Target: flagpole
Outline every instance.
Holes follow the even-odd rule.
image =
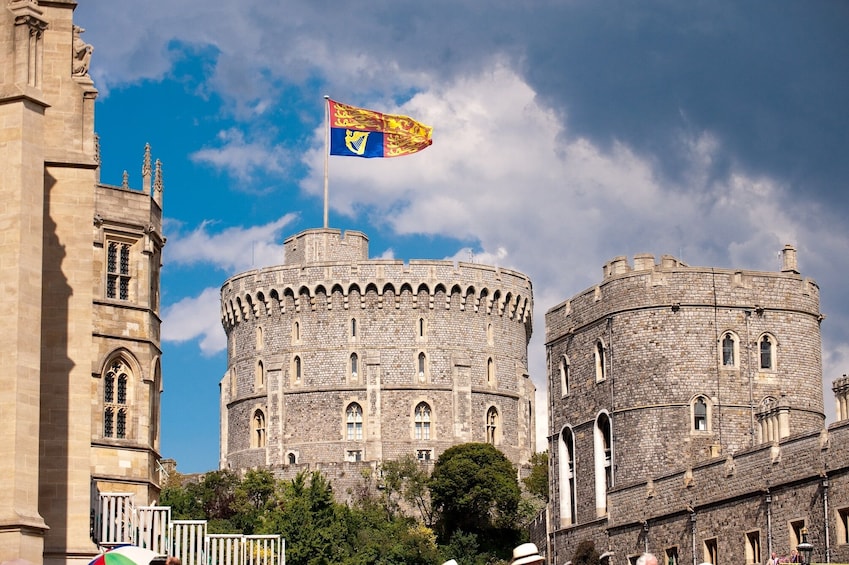
[[[325,147],[324,178],[324,229],[328,228],[328,178],[329,144],[330,127],[329,118],[329,96],[325,94]]]

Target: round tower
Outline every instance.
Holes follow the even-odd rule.
[[[368,260],[368,239],[363,233],[318,228],[295,235],[284,242],[286,264],[238,274],[225,282],[221,291],[222,319],[228,341],[228,369],[221,383],[221,466],[239,469],[264,465],[288,465],[391,460],[410,454],[423,460],[434,459],[445,449],[460,442],[493,442],[517,465],[526,463],[534,451],[534,388],[527,373],[527,348],[532,326],[532,287],[527,275],[480,264],[433,261]]]
[[[775,442],[793,434],[821,429],[824,425],[819,298],[817,283],[798,274],[795,248],[784,248],[781,272],[761,272],[688,266],[671,256],[663,256],[657,265],[652,255],[636,255],[633,267],[621,256],[604,265],[602,282],[551,309],[545,316],[551,404],[550,447],[559,490],[555,495],[560,526],[585,522],[607,514],[606,492],[610,487],[644,480],[715,457],[724,457],[766,442]]]

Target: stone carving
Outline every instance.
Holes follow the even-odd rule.
[[[73,27],[73,34],[74,34],[72,47],[73,55],[73,63],[72,72],[73,76],[84,76],[88,74],[89,67],[91,56],[93,52],[93,47],[82,39],[81,34],[85,32],[85,28],[75,25]]]

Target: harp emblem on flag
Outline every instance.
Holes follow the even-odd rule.
[[[365,150],[368,136],[370,132],[364,131],[360,131],[346,130],[345,135],[345,145],[351,152],[357,155],[363,155]]]

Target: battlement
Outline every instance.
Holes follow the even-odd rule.
[[[285,265],[304,265],[321,262],[338,261],[348,262],[363,261],[368,259],[368,237],[361,232],[349,230],[343,234],[340,230],[324,228],[307,230],[290,237],[284,241]]]
[[[658,263],[652,254],[637,254],[632,265],[625,256],[617,256],[603,265],[603,281],[552,307],[546,314],[548,341],[562,334],[566,330],[588,324],[615,313],[637,308],[671,308],[677,310],[683,307],[720,307],[762,312],[766,309],[799,311],[819,318],[819,288],[815,281],[801,276],[798,270],[796,249],[787,244],[782,251],[782,271],[762,271],[690,266],[671,255],[663,255]]]

